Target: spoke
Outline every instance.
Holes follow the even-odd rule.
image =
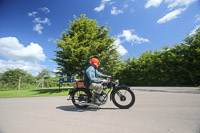
[[[128,91],[124,89],[123,90],[119,90],[117,93],[117,95],[115,95],[115,99],[117,103],[123,106],[128,105],[132,100],[131,93],[130,95],[129,91]],[[125,101],[124,102],[121,98],[121,96],[124,96],[125,97]]]
[[[126,90],[124,95],[125,96],[127,91]]]
[[[120,98],[121,97],[122,93],[119,91],[118,90],[117,94]]]

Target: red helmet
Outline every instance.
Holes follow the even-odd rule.
[[[92,64],[96,66],[96,68],[98,68],[99,62],[100,61],[96,58],[92,58],[90,62],[90,64]]]

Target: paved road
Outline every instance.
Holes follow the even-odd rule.
[[[195,92],[196,88],[184,88],[152,87],[133,87],[136,97],[136,102],[134,106],[127,110],[119,109],[114,106],[112,102],[108,101],[106,105],[99,107],[91,107],[85,110],[81,110],[74,107],[71,102],[66,100],[66,97],[45,97],[23,98],[14,98],[0,99],[0,133],[71,133],[141,133],[172,133],[200,133],[200,93]]]

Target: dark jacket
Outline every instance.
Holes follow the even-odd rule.
[[[86,88],[90,88],[88,87],[92,84],[90,83],[100,83],[101,81],[101,80],[97,78],[99,77],[104,78],[108,78],[106,77],[108,76],[101,73],[92,65],[91,66],[90,65],[86,71],[85,70],[84,77],[84,84]]]

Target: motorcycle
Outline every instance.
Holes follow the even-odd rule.
[[[128,86],[124,85],[119,85],[119,80],[116,80],[112,78],[107,78],[107,82],[102,84],[103,86],[103,92],[105,92],[101,94],[101,100],[98,100],[102,103],[99,105],[97,106],[104,105],[107,101],[110,93],[110,99],[114,104],[116,106],[121,109],[127,109],[133,106],[135,102],[135,95],[133,91]],[[88,89],[84,87],[79,88],[77,87],[72,88],[69,93],[70,96],[68,100],[72,100],[72,103],[78,108],[86,108],[89,106],[94,105],[98,105],[94,103],[92,99],[94,99],[94,90],[92,89]]]

